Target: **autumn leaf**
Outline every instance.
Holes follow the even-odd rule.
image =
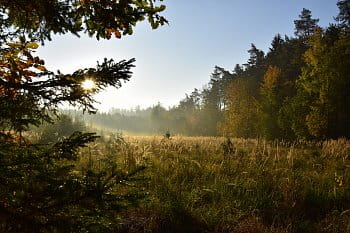
[[[40,46],[35,42],[29,42],[31,43],[26,44],[26,48],[35,49],[36,49]]]
[[[44,66],[40,65],[35,65],[37,66],[33,66],[37,69],[43,71],[47,71],[47,70]]]
[[[114,33],[116,38],[120,39],[121,38],[121,34],[119,30],[115,30],[115,32]]]

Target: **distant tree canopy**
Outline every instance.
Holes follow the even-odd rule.
[[[122,35],[132,34],[133,27],[146,18],[154,29],[167,22],[160,14],[165,8],[164,4],[158,6],[159,1],[151,0],[106,0],[100,1],[88,0],[4,0],[0,2],[0,178],[0,232],[114,232],[118,225],[118,204],[123,198],[116,187],[137,172],[124,173],[114,164],[109,164],[104,171],[94,170],[92,166],[79,170],[76,166],[79,149],[98,138],[92,133],[84,133],[77,131],[70,135],[62,131],[63,136],[48,144],[38,144],[25,138],[24,132],[32,125],[38,125],[44,122],[52,122],[61,103],[69,103],[89,112],[95,112],[93,94],[98,92],[109,86],[117,88],[131,77],[134,59],[117,62],[107,58],[94,68],[82,68],[70,74],[64,74],[47,70],[44,60],[33,54],[40,44],[52,39],[52,34],[85,33],[91,36],[95,35],[97,39],[102,38],[110,39],[113,35],[119,39]],[[95,87],[89,90],[83,88],[82,82],[88,78],[94,81]],[[56,129],[61,130],[70,123],[67,121]]]

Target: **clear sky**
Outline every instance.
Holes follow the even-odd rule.
[[[58,70],[68,73],[80,68],[95,66],[97,59],[101,61],[105,57],[117,60],[136,58],[136,66],[133,70],[134,74],[131,80],[123,85],[121,89],[109,89],[97,95],[96,99],[102,104],[96,106],[102,111],[107,111],[111,108],[131,108],[138,105],[144,108],[160,102],[166,107],[176,105],[184,96],[195,88],[200,88],[209,81],[211,72],[216,65],[232,70],[235,64],[245,63],[248,57],[247,51],[253,42],[259,49],[267,51],[274,35],[279,34],[292,36],[294,31],[294,23],[303,8],[311,9],[313,17],[320,19],[319,25],[325,26],[334,21],[332,17],[337,15],[338,11],[336,4],[337,0],[163,0],[167,8],[164,13],[170,24],[153,31],[147,23],[141,23],[137,26],[133,35],[124,37],[120,40],[116,39],[98,41],[94,38],[83,36],[79,38],[71,35],[57,36],[40,48],[38,53],[46,62],[46,67],[52,70]]]

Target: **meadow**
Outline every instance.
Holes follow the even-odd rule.
[[[215,137],[173,137],[169,139],[159,136],[124,136],[112,135],[104,136],[81,151],[81,157],[77,167],[78,170],[88,166],[94,170],[102,172],[112,166],[117,166],[121,174],[130,174],[132,178],[121,179],[117,192],[121,194],[120,209],[120,232],[220,232],[255,233],[272,232],[276,233],[289,232],[350,232],[350,142],[344,139],[323,141],[298,141],[294,142],[239,139]]]

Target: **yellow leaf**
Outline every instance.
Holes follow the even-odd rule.
[[[21,46],[21,44],[19,43],[14,43],[10,42],[12,43],[7,43],[8,46],[12,48],[17,48]]]
[[[35,66],[36,69],[43,71],[47,71],[47,70],[44,66],[40,65]]]
[[[36,49],[40,46],[35,42],[31,42],[27,44],[26,47],[26,48],[35,49]]]

